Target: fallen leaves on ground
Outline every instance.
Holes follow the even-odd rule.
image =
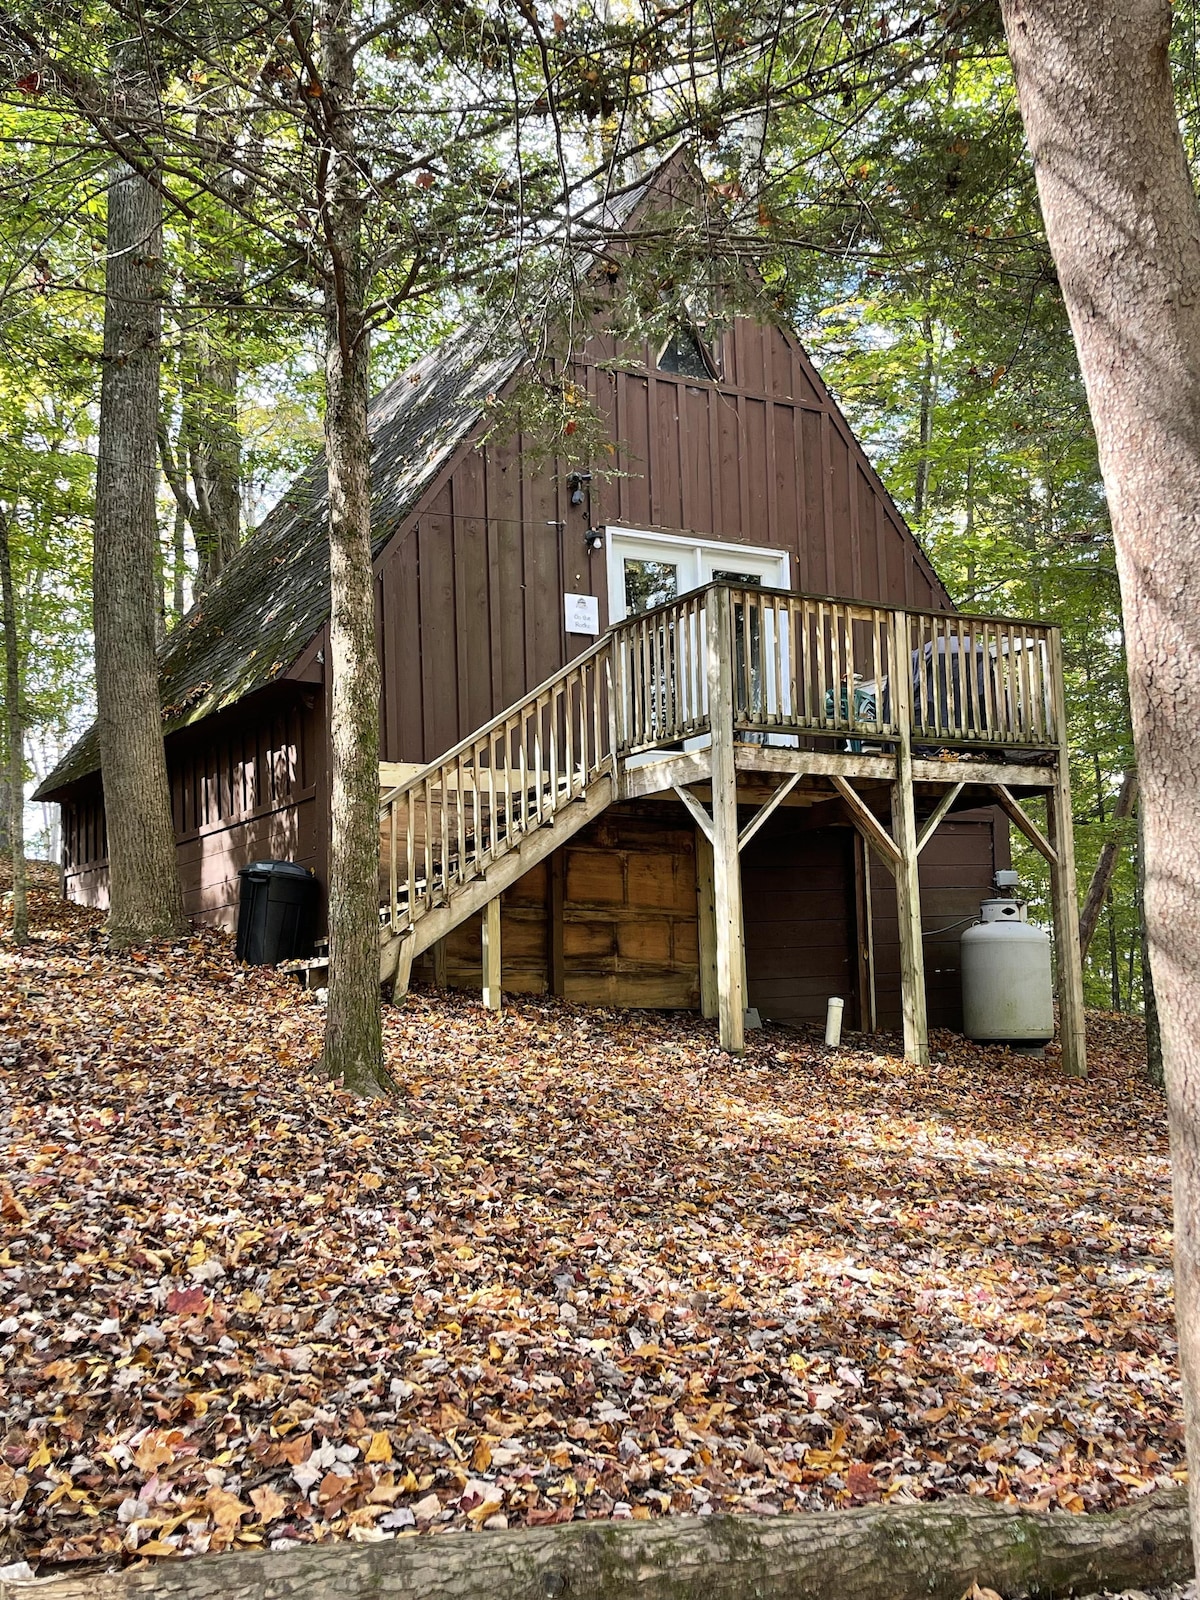
[[[0,1550],[46,1563],[461,1528],[724,1511],[758,1514],[967,1492],[1034,1507],[1107,1508],[1183,1476],[1172,1322],[1168,1176],[1162,1096],[1144,1082],[1137,1023],[1093,1014],[1089,1081],[1062,1079],[1056,1066],[936,1036],[934,1064],[921,1069],[860,1038],[835,1054],[796,1032],[764,1028],[738,1064],[718,1054],[713,1027],[691,1016],[606,1012],[527,998],[493,1018],[473,995],[418,993],[386,1016],[387,1058],[398,1088],[390,1102],[358,1102],[315,1076],[321,1008],[273,971],[238,968],[224,936],[200,931],[179,946],[109,952],[94,914],[63,906],[46,884],[33,890],[35,941],[21,954],[0,941],[0,1339],[6,1431],[0,1444]]]

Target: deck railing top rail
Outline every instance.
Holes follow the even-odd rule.
[[[780,599],[800,600],[847,608],[857,613],[901,613],[906,615],[961,619],[967,622],[1001,625],[1055,633],[1059,631],[1058,626],[1044,619],[1020,618],[997,613],[894,605],[802,590],[738,584],[726,579],[716,579],[687,592],[684,596],[666,601],[612,624],[608,630],[610,634],[661,614],[669,613],[683,599],[690,599],[721,591],[744,592],[751,588],[753,593]]]

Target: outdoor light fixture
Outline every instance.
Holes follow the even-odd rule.
[[[602,531],[589,527],[585,534],[585,548],[590,554],[600,551],[604,545],[604,536]]]
[[[574,506],[584,505],[586,493],[585,486],[590,484],[591,478],[591,473],[574,473],[569,476],[568,484],[570,492],[570,503]]]

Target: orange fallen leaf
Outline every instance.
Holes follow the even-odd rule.
[[[288,1503],[285,1498],[269,1485],[261,1485],[250,1491],[250,1499],[262,1522],[267,1524],[279,1518],[285,1511]]]

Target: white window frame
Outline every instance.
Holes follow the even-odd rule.
[[[756,566],[775,569],[755,573],[767,588],[790,589],[790,553],[777,547],[761,546],[623,527],[606,527],[606,560],[610,624],[626,619],[624,558],[669,561],[679,569],[680,581],[679,596],[709,583],[714,568],[753,571]]]
[[[778,548],[612,526],[606,528],[606,561],[610,625],[626,619],[624,559],[628,556],[638,559],[671,561],[679,568],[680,584],[677,598],[712,581],[713,569],[754,572],[755,566],[766,569],[755,574],[766,588],[790,589],[790,552]],[[769,734],[763,741],[775,746],[797,747],[799,739],[793,735]],[[685,751],[705,747],[712,741],[707,734],[684,740]],[[642,765],[661,758],[661,752],[653,751],[630,758],[630,765]]]

